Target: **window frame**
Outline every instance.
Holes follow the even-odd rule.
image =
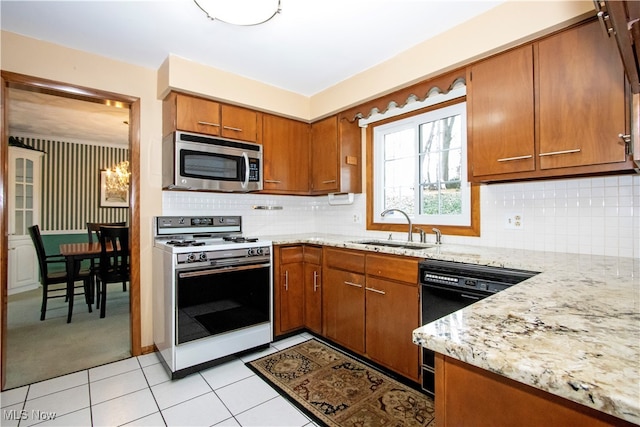
[[[385,125],[436,110],[466,102],[466,95],[427,107],[421,109],[385,119],[369,124],[366,129],[366,190],[367,230],[373,230],[395,232],[407,232],[407,223],[392,223],[379,221],[379,216],[375,216],[375,208],[374,195],[376,182],[374,173],[375,157],[374,135],[376,127]],[[429,234],[432,228],[438,228],[443,234],[467,236],[480,236],[480,195],[479,184],[469,183],[469,189],[471,198],[470,209],[470,225],[449,225],[414,221],[412,226],[422,228]],[[465,150],[469,150],[469,141]],[[467,170],[471,165],[467,164]],[[466,175],[464,179],[469,179]]]

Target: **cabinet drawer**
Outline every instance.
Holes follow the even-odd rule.
[[[303,246],[290,246],[288,247],[280,247],[280,264],[290,263],[303,262]]]
[[[324,253],[325,266],[360,273],[364,273],[365,269],[365,254],[355,251],[335,249],[329,249],[325,248]]]
[[[304,246],[304,262],[308,263],[317,264],[321,264],[322,258],[322,248],[313,246]]]
[[[366,270],[366,274],[414,284],[418,284],[418,260],[414,258],[410,258],[378,255],[367,255]]]

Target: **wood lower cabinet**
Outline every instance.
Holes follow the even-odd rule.
[[[345,250],[324,248],[323,257],[323,332],[324,336],[358,353],[364,354],[365,348],[365,302],[364,297],[365,277],[364,273],[365,265],[365,256],[362,252]]]
[[[274,247],[274,285],[275,315],[275,336],[279,335],[305,327],[304,326],[304,285],[305,279],[304,274],[303,251],[303,246],[298,245],[296,246],[278,246]]]
[[[366,354],[369,358],[398,373],[417,382],[419,378],[419,347],[412,342],[412,331],[420,326],[418,274],[418,260],[412,258],[366,254],[366,283],[365,290],[366,324],[365,332],[366,340]]]
[[[264,114],[263,119],[263,136],[262,140],[263,148],[263,161],[264,165],[263,180],[264,192],[274,194],[309,194],[309,124],[273,115]]]
[[[322,282],[322,248],[315,246],[305,246],[304,247],[304,324],[306,328],[318,334],[322,334],[322,293],[323,289]]]
[[[411,258],[372,254],[363,252],[329,248],[324,248],[324,259],[323,330],[326,337],[414,381],[419,382],[419,348],[412,341],[412,331],[419,326],[419,315],[418,260]]]
[[[436,385],[435,416],[439,427],[458,426],[488,426],[503,427],[520,426],[527,427],[548,426],[552,427],[577,426],[601,427],[608,426],[630,426],[634,424],[540,390],[440,354],[436,354]]]

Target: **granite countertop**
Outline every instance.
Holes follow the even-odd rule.
[[[274,244],[314,244],[425,258],[440,259],[537,271],[541,273],[517,285],[413,331],[414,342],[439,353],[634,423],[640,424],[640,259],[467,246],[446,244],[421,250],[376,247],[353,243],[364,238],[330,235],[301,236],[275,236],[271,238]]]

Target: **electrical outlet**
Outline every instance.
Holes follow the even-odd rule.
[[[523,218],[522,214],[518,213],[511,213],[513,214],[508,214],[505,218],[505,228],[510,229],[522,229],[523,227]]]
[[[353,223],[360,224],[362,220],[360,214],[353,214],[353,220],[352,218]]]

